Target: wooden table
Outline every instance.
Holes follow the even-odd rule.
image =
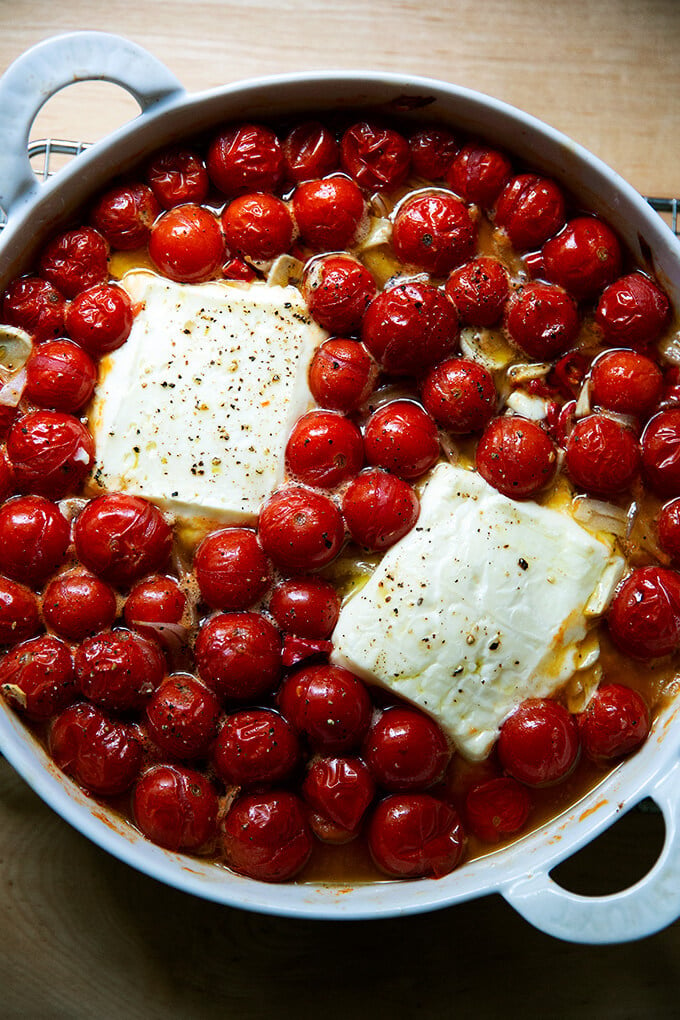
[[[204,903],[156,883],[106,855],[67,826],[0,760],[0,1013],[1,1017],[326,1017],[499,1016],[665,1017],[678,1014],[680,923],[641,943],[596,949],[565,945],[533,931],[496,897],[421,917],[364,924],[310,923],[263,917]],[[427,74],[488,92],[534,113],[589,147],[646,194],[678,195],[677,141],[680,110],[680,5],[674,0],[443,0],[431,7],[408,0],[249,0],[203,0],[199,2],[110,0],[104,7],[80,0],[0,0],[0,69],[39,39],[81,27],[122,32],[163,59],[192,92],[249,76],[302,69],[373,68]],[[634,811],[594,848],[564,867],[572,886],[597,892],[602,881],[626,885],[649,866],[659,846],[659,817]],[[53,98],[39,116],[32,135],[96,140],[135,113],[135,103],[113,86],[78,85]]]

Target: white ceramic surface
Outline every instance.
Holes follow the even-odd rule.
[[[563,183],[612,223],[640,261],[653,251],[652,268],[680,307],[680,244],[642,198],[609,168],[569,139],[531,117],[487,96],[440,82],[408,76],[352,72],[285,76],[242,83],[189,97],[174,76],[152,56],[125,39],[99,33],[81,32],[49,39],[18,59],[0,81],[0,220],[8,220],[0,236],[0,288],[28,265],[45,236],[113,175],[125,170],[163,143],[228,121],[343,108],[377,107],[414,119],[443,120],[465,132],[480,133]],[[244,879],[221,868],[162,850],[98,807],[54,766],[11,711],[0,705],[0,750],[43,799],[87,837],[136,868],[181,889],[218,902],[274,914],[327,919],[369,919],[424,911],[498,892],[534,926],[557,937],[584,943],[621,942],[651,934],[680,917],[680,720],[676,703],[662,712],[645,747],[567,813],[508,848],[472,862],[444,879],[378,883],[341,887],[316,884],[275,886]],[[25,152],[31,125],[42,104],[58,90],[77,80],[115,81],[139,100],[141,116],[80,156],[44,185],[37,183]],[[618,815],[649,795],[662,810],[667,831],[663,850],[654,868],[636,885],[615,895],[591,898],[568,893],[550,878],[551,869],[608,827]]]

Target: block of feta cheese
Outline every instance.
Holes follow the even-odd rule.
[[[253,522],[263,501],[284,478],[284,447],[293,422],[313,404],[307,381],[309,361],[327,334],[311,318],[299,291],[291,286],[235,286],[220,282],[182,285],[141,270],[128,273],[121,282],[138,309],[127,343],[102,359],[98,386],[89,421],[97,449],[93,477],[95,487],[140,495],[179,515],[229,522]]]
[[[464,756],[475,761],[488,755],[504,719],[526,698],[548,696],[558,691],[579,668],[592,663],[599,650],[591,630],[593,617],[603,610],[624,569],[624,560],[614,554],[611,542],[591,534],[566,513],[529,502],[516,502],[500,494],[475,472],[448,464],[437,465],[422,492],[420,519],[414,529],[387,552],[367,582],[344,604],[334,634],[333,661],[413,702],[434,717]]]

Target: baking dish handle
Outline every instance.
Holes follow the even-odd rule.
[[[30,165],[27,149],[30,129],[38,112],[48,99],[67,85],[87,80],[105,80],[121,86],[135,98],[143,111],[163,104],[184,91],[182,85],[160,61],[133,42],[112,34],[86,31],[57,36],[40,43],[18,58],[0,79],[0,209],[8,218],[15,209],[33,198],[40,186]]]
[[[657,861],[650,871],[632,887],[611,895],[595,897],[577,895],[561,887],[545,872],[537,872],[502,889],[501,893],[510,905],[535,927],[547,934],[572,942],[589,944],[620,943],[637,939],[656,933],[680,917],[680,762],[648,793],[663,812],[666,834],[663,849]]]

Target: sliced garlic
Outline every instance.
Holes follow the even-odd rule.
[[[266,283],[267,287],[292,285],[297,287],[301,286],[304,273],[304,265],[301,260],[287,254],[284,254],[277,257],[272,263],[267,276]]]
[[[30,335],[25,331],[17,327],[2,324],[0,328],[0,373],[11,375],[23,368],[31,353],[33,345]]]
[[[460,347],[463,354],[492,371],[502,369],[508,366],[516,355],[514,351],[501,332],[486,329],[474,328],[465,328],[460,335]]]

